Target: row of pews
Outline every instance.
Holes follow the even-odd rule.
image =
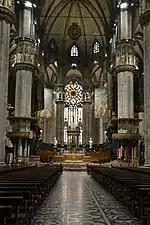
[[[23,225],[30,224],[31,220],[33,217],[36,211],[51,189],[61,174],[63,169],[61,165],[54,166],[50,165],[46,165],[48,166],[43,166],[39,167],[35,166],[21,169],[14,172],[13,171],[1,174],[0,179],[0,225]]]
[[[99,167],[91,166],[87,165],[87,173],[91,175],[95,180],[109,192],[126,207],[130,210],[129,211],[145,225],[150,225],[150,171],[146,170],[145,173],[143,168],[142,170],[138,169],[116,168]]]

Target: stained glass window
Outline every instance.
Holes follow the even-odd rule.
[[[54,39],[52,39],[49,43],[49,47],[51,52],[56,52],[56,43]]]
[[[94,45],[93,52],[94,54],[99,53],[100,49],[99,43],[97,42],[95,42]]]
[[[65,144],[69,144],[70,140],[70,138],[68,135],[68,129],[70,129],[74,131],[78,128],[80,129],[79,142],[79,144],[82,144],[82,121],[83,117],[82,110],[83,112],[82,105],[83,91],[83,87],[76,82],[70,82],[65,88],[65,95],[66,105],[64,111],[64,142]],[[73,138],[77,135],[74,136],[73,134],[72,138]]]
[[[69,108],[74,108],[81,104],[83,92],[83,87],[76,82],[71,82],[67,85],[66,85],[65,89],[66,93],[66,100],[67,104],[71,107]]]
[[[78,49],[76,45],[73,45],[71,49],[71,56],[79,57],[78,56]]]

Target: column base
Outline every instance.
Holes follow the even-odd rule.
[[[150,168],[150,164],[144,164],[144,166],[140,166],[140,168]]]
[[[6,167],[6,163],[4,161],[0,161],[0,167]]]
[[[16,159],[16,163],[17,165],[21,165],[23,162],[23,157],[17,157]]]
[[[26,156],[22,158],[22,163],[27,164],[25,165],[29,164],[29,156]]]

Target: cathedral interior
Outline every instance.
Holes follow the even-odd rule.
[[[33,224],[38,225],[77,225],[81,224],[90,225],[127,225],[150,224],[149,209],[150,185],[149,181],[150,151],[150,34],[150,0],[11,0],[0,0],[0,155],[0,224],[5,225]],[[48,199],[42,205],[33,221],[30,220],[46,195]],[[23,207],[19,215],[18,207],[14,218],[13,209],[19,206]],[[27,194],[27,188],[30,191],[32,202]],[[56,182],[55,188],[48,194],[50,190]],[[126,206],[132,215],[126,212]]]
[[[18,162],[38,151],[37,148],[51,149],[55,148],[58,152],[83,153],[93,150],[107,149],[113,159],[120,158],[128,161],[139,158],[142,163],[149,164],[150,157],[149,126],[149,93],[149,67],[149,43],[147,39],[148,34],[149,8],[149,1],[139,0],[109,0],[97,1],[61,0],[53,1],[47,0],[21,1],[1,1],[1,8],[1,87],[1,108],[0,157],[2,164],[5,157],[5,150],[8,145],[13,145],[13,158]]]

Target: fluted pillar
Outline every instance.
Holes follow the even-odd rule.
[[[84,91],[83,104],[83,143],[85,146],[89,144],[90,137],[91,139],[92,137],[92,114],[93,116],[92,111],[93,111],[92,108],[92,104],[91,93],[88,91]]]
[[[133,155],[134,147],[134,142],[140,139],[140,135],[137,132],[138,125],[139,119],[134,117],[134,87],[135,65],[136,59],[134,51],[134,41],[132,38],[132,24],[133,20],[132,9],[132,4],[129,2],[120,1],[118,9],[118,35],[116,43],[116,49],[115,64],[114,71],[116,76],[117,82],[117,109],[118,107],[117,113],[118,115],[116,119],[112,119],[112,123],[117,123],[118,133],[113,133],[112,138],[118,140],[119,144],[124,148],[126,159],[131,159],[131,155]]]
[[[112,74],[108,73],[107,72],[107,77],[108,89],[107,87],[108,93],[108,109],[110,113],[111,113],[111,112],[113,108],[113,85]],[[109,116],[111,116],[110,114]]]
[[[33,5],[31,4],[26,4],[26,2],[22,3],[21,3],[20,7],[19,28],[19,36],[16,41],[17,45],[16,61],[15,64],[14,69],[16,72],[16,81],[15,104],[15,129],[16,135],[18,139],[18,148],[17,152],[19,161],[22,161],[22,157],[24,156],[24,151],[26,152],[26,148],[24,149],[21,145],[23,144],[22,140],[25,139],[25,143],[29,137],[30,126],[31,120],[31,109],[32,87],[32,77],[35,70],[36,69],[35,64],[35,57],[36,53],[35,42],[35,35],[33,11]],[[22,147],[22,153],[20,150]]]
[[[50,112],[47,113],[47,115],[45,115],[44,122],[44,130],[43,139],[44,143],[53,144],[54,142],[54,137],[56,136],[55,133],[55,122],[56,124],[55,117],[55,112],[53,107],[50,111]]]
[[[11,25],[14,21],[14,15],[11,2],[6,0],[0,2],[0,121],[0,148],[0,164],[4,162],[5,152],[5,139],[6,129],[7,101],[7,96],[8,82],[9,62],[9,48],[10,28],[10,23]]]
[[[46,143],[53,144],[55,135],[55,111],[54,98],[53,89],[51,88],[45,88],[44,91],[44,109],[45,113],[43,114],[45,114],[44,123],[44,142]]]
[[[104,142],[104,128],[103,117],[100,117],[99,120],[99,144],[103,144]]]
[[[57,85],[57,89],[56,104],[56,137],[58,144],[62,146],[64,143],[64,89],[63,85]]]
[[[132,39],[132,14],[130,10],[131,5],[129,4],[131,3],[125,3],[121,1],[120,2],[120,7],[118,10],[118,40],[116,43],[116,65],[115,69],[117,74],[118,94],[117,92],[118,98],[118,118],[133,118],[134,116],[134,97],[133,86],[134,68],[135,70],[134,61],[134,43]]]
[[[146,5],[144,6],[146,6],[143,13],[140,17],[140,22],[143,28],[144,38],[144,42],[143,40],[144,46],[144,133],[145,151],[145,166],[150,166],[150,3]],[[146,3],[148,1],[145,1],[145,5]]]

